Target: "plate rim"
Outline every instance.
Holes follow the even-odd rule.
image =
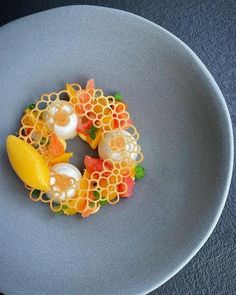
[[[115,8],[103,6],[89,5],[73,5],[64,5],[33,13],[16,19],[9,22],[0,26],[0,31],[23,20],[32,18],[36,15],[43,14],[50,12],[54,10],[60,10],[71,9],[72,7],[86,9],[93,9],[110,11],[112,13],[118,13],[125,14],[130,17],[135,18],[139,21],[144,22],[154,27],[159,30],[173,39],[185,50],[187,54],[191,56],[194,62],[204,73],[209,82],[208,82],[216,92],[219,99],[222,105],[222,112],[220,116],[225,117],[227,124],[224,128],[224,133],[227,134],[229,142],[229,161],[227,169],[227,174],[225,177],[225,185],[221,200],[219,205],[218,210],[215,211],[215,215],[208,229],[197,245],[193,249],[189,255],[178,265],[167,275],[161,280],[157,283],[153,284],[148,288],[143,287],[143,290],[140,290],[140,294],[147,294],[155,290],[168,281],[178,273],[183,267],[189,263],[192,258],[196,255],[206,242],[211,235],[217,224],[219,220],[225,205],[228,195],[233,174],[234,160],[234,139],[232,123],[229,110],[228,109],[226,101],[219,87],[214,78],[208,69],[205,65],[193,50],[185,43],[179,38],[169,31],[156,23],[136,14],[130,12]]]

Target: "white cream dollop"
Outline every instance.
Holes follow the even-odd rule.
[[[60,163],[51,167],[50,180],[50,190],[47,194],[48,197],[51,198],[53,197],[56,202],[56,199],[64,200],[67,198],[72,198],[74,197],[76,193],[76,189],[78,188],[79,182],[82,176],[81,173],[78,168],[71,164],[67,163]],[[72,185],[70,179],[73,178],[73,183]]]
[[[74,111],[73,107],[69,102],[63,101],[58,101],[50,104],[47,111],[44,116],[44,121],[52,126],[53,126],[54,133],[59,137],[66,140],[68,139],[72,139],[77,136],[77,132],[76,130],[78,122],[79,119]]]
[[[106,159],[110,159],[114,161],[118,161],[125,160],[124,157],[129,156],[129,158],[135,161],[137,159],[138,155],[137,150],[138,150],[138,146],[136,141],[133,137],[128,131],[122,130],[123,131],[118,130],[116,131],[110,132],[105,134],[100,142],[98,146],[98,151],[100,158],[104,160]],[[118,148],[117,150],[111,147],[111,141],[119,137],[123,138],[124,142],[124,145],[123,150]]]

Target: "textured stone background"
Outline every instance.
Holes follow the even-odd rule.
[[[40,11],[55,7],[72,4],[86,4],[106,6],[125,10],[142,16],[164,27],[185,42],[200,58],[210,71],[219,85],[227,103],[233,123],[234,131],[236,131],[236,0],[195,1],[187,0],[180,1],[168,0],[142,0],[96,0],[91,1],[67,0],[0,0],[0,26],[20,17]],[[213,233],[205,245],[193,259],[173,278],[149,295],[177,295],[236,294],[236,176],[235,169],[228,199],[222,215]]]

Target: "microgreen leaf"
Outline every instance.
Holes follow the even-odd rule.
[[[99,203],[101,206],[108,204],[108,201],[106,200],[100,200]]]
[[[97,128],[93,125],[92,124],[90,131],[92,132],[96,132],[97,130]]]
[[[121,93],[119,92],[114,95],[115,100],[120,101],[124,100],[123,99],[123,97]]]
[[[26,107],[31,110],[35,108],[35,104],[33,102],[32,104],[30,104]]]
[[[90,138],[93,140],[95,140],[96,136],[96,133],[95,132],[91,132],[90,134]]]
[[[96,131],[99,129],[97,128],[93,125],[92,125],[90,129],[89,128],[88,133],[91,139],[94,140],[96,137]]]
[[[140,179],[144,178],[145,174],[145,168],[140,165],[137,165],[135,168],[135,178],[139,180]]]

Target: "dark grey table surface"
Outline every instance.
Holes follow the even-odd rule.
[[[126,0],[95,0],[91,1],[67,0],[0,0],[0,26],[20,17],[44,10],[60,6],[72,4],[86,4],[106,6],[128,11],[144,17],[156,23],[170,31],[186,43],[197,54],[213,75],[225,98],[231,115],[234,131],[236,130],[236,0],[201,0],[197,1],[186,0],[180,1],[162,0]],[[213,233],[207,242],[194,258],[175,276],[149,295],[178,294],[182,295],[213,294],[236,294],[236,179],[236,173],[234,169],[230,192],[221,217]]]

